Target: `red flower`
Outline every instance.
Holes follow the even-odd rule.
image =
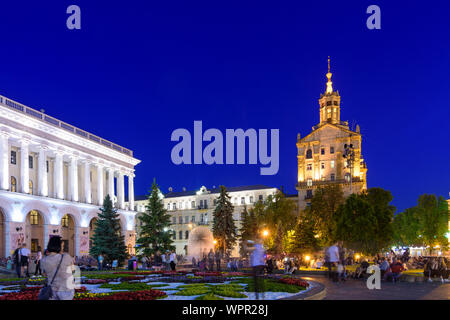
[[[308,286],[309,288],[309,283],[303,280],[294,278],[283,278],[279,280],[279,282],[287,284],[299,286],[307,288]]]

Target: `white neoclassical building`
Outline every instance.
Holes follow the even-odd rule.
[[[130,252],[134,250],[135,237],[134,192],[133,186],[134,168],[140,161],[134,158],[132,151],[5,97],[0,95],[0,248],[1,256],[10,256],[12,251],[23,242],[34,252],[40,247],[44,249],[50,237],[60,235],[64,242],[66,251],[73,255],[81,256],[89,253],[90,238],[93,232],[93,225],[106,193],[112,197],[120,215],[122,231]],[[128,177],[129,208],[125,203],[125,176]]]
[[[204,185],[198,190],[183,191],[177,192],[171,191],[165,194],[163,199],[164,205],[171,217],[171,228],[167,231],[172,233],[172,235],[177,254],[190,255],[188,245],[191,235],[201,230],[203,236],[212,236],[213,214],[217,199],[220,193],[220,188],[214,187],[208,190]],[[227,187],[231,202],[234,207],[233,217],[235,221],[235,225],[238,230],[241,228],[241,214],[246,206],[248,210],[253,207],[258,200],[264,201],[270,195],[275,195],[278,189],[273,187],[262,185],[253,185],[249,186]],[[136,208],[138,212],[144,212],[147,201],[147,196],[138,196],[136,202]],[[233,256],[239,256],[239,244],[237,244],[232,252]],[[139,231],[139,221],[137,221],[137,230]]]

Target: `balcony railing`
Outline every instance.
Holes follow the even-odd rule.
[[[0,95],[0,104],[1,104],[14,110],[28,115],[34,118],[51,125],[61,128],[74,134],[90,140],[107,147],[128,155],[129,156],[133,156],[133,152],[130,150],[113,143],[109,141],[92,134],[52,117],[47,115],[44,113],[31,108],[10,99]]]
[[[344,179],[337,179],[339,180],[334,180],[316,181],[312,181],[312,185],[308,186],[308,182],[298,182],[296,187],[301,188],[314,187],[327,185],[332,184],[350,184],[350,180]],[[363,181],[359,178],[361,177],[353,177],[352,182],[352,183],[356,183],[361,182]]]

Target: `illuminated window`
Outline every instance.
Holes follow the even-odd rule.
[[[308,149],[306,153],[306,159],[312,159],[312,150],[310,149]]]
[[[330,164],[331,168],[335,168],[335,162],[333,159]]]
[[[312,164],[307,164],[307,169],[308,171],[312,170]]]
[[[31,212],[30,210],[30,224],[33,225],[38,225],[39,223],[39,215],[37,211],[36,210],[32,210]]]
[[[307,181],[307,185],[308,187],[312,186],[312,178],[308,178]]]
[[[15,177],[11,176],[11,190],[12,192],[16,192],[17,188],[17,182]]]
[[[69,226],[69,217],[67,214],[63,216],[61,223],[62,227],[64,227],[68,228]]]
[[[17,165],[16,164],[17,162],[16,151],[11,151],[11,164]]]

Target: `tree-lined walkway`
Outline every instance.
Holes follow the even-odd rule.
[[[366,285],[366,281],[350,279],[345,282],[335,283],[322,276],[301,277],[319,282],[326,286],[327,294],[324,300],[450,300],[450,283],[443,284],[439,282],[428,283],[428,282],[419,283],[399,282],[395,283],[387,282],[381,282],[381,290],[369,290]]]

